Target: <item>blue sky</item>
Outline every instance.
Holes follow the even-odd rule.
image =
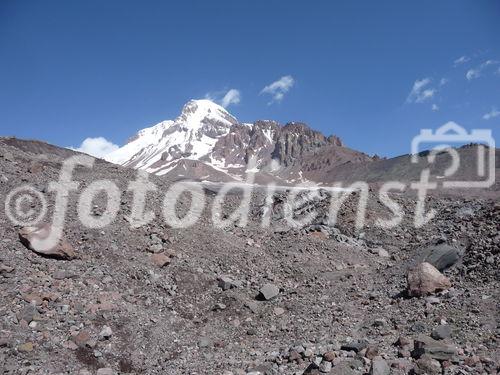
[[[2,0],[0,4],[0,134],[40,139],[62,146],[78,146],[85,138],[101,136],[116,144],[122,144],[139,129],[176,116],[187,100],[210,95],[219,101],[231,89],[226,101],[229,111],[242,121],[249,122],[259,119],[274,119],[282,122],[303,121],[326,134],[338,134],[348,146],[370,153],[392,156],[409,152],[411,138],[422,128],[435,128],[451,120],[467,128],[492,128],[498,140],[500,132],[500,2],[496,1],[325,1],[146,1],[30,1]]]

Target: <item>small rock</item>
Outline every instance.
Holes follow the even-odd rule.
[[[390,255],[385,249],[381,248],[380,247],[377,251],[378,256],[388,258],[386,257],[390,257]]]
[[[386,320],[382,318],[377,318],[379,319],[375,319],[373,325],[375,327],[381,327],[386,325],[387,323],[387,321]]]
[[[413,347],[413,340],[410,338],[404,336],[400,336],[396,342],[395,345],[402,348],[405,347]]]
[[[5,160],[10,162],[14,162],[15,160],[14,156],[9,152],[5,151],[6,152],[3,152],[0,156],[2,156]]]
[[[439,304],[441,302],[439,298],[432,296],[428,296],[430,297],[426,297],[426,299],[425,299],[427,303],[432,304],[430,305]]]
[[[61,280],[69,278],[76,278],[77,276],[77,275],[66,270],[62,269],[59,269],[55,270],[52,276],[53,278],[57,280]]]
[[[218,286],[224,291],[234,288],[237,288],[238,286],[236,282],[229,277],[225,276],[220,276],[218,279]]]
[[[303,375],[315,375],[320,374],[319,370],[317,365],[313,363],[311,363],[305,370],[303,373]]]
[[[18,346],[18,351],[23,352],[29,352],[33,351],[34,347],[33,343],[31,342],[27,342]]]
[[[411,331],[418,333],[422,333],[426,331],[427,329],[427,327],[425,323],[420,321],[416,321],[411,327]]]
[[[99,335],[100,338],[105,340],[109,339],[112,335],[112,329],[108,326],[103,326],[103,327]]]
[[[210,339],[206,338],[201,338],[198,343],[198,345],[200,348],[204,348],[210,346],[211,342]]]
[[[306,348],[303,354],[304,357],[309,358],[313,357],[314,356],[314,352],[311,348],[307,348],[307,350]]]
[[[27,324],[31,323],[34,320],[39,319],[39,314],[37,308],[33,305],[37,303],[32,304],[30,300],[30,304],[26,306],[25,307],[18,315],[18,319],[26,321]]]
[[[265,284],[260,290],[259,293],[259,297],[267,301],[272,299],[279,295],[279,288],[276,286],[272,284],[268,283],[269,284]]]
[[[99,375],[114,375],[115,373],[113,369],[111,368],[102,368],[98,369],[96,374]]]
[[[364,357],[365,357],[371,360],[378,356],[379,352],[378,347],[376,346],[368,346],[364,355]]]
[[[334,361],[336,357],[336,353],[333,351],[329,351],[323,354],[323,358],[325,361],[332,362]]]
[[[9,273],[13,272],[14,270],[14,268],[3,264],[0,264],[0,274]]]
[[[363,339],[361,340],[355,340],[341,346],[341,350],[349,351],[353,351],[357,353],[362,350],[366,348],[369,344],[367,340]]]
[[[322,361],[320,365],[319,366],[319,371],[323,373],[329,373],[331,371],[332,367],[332,363],[327,361]]]
[[[149,246],[148,251],[152,253],[160,253],[163,249],[163,245],[160,243],[156,243],[158,244],[153,244]]]
[[[8,347],[10,343],[10,341],[9,337],[5,336],[1,336],[3,337],[0,337],[0,348],[4,347]]]
[[[89,332],[84,330],[81,330],[73,339],[74,343],[80,347],[83,347],[90,341],[91,337]]]
[[[247,330],[247,335],[252,336],[256,335],[257,334],[257,330],[253,328],[251,328]]]
[[[284,309],[280,307],[275,307],[273,311],[276,316],[280,316],[280,315],[284,314],[285,310]]]
[[[71,350],[75,350],[78,349],[78,345],[77,345],[72,341],[70,340],[66,342],[62,345],[66,348]]]
[[[259,306],[257,302],[253,301],[245,301],[244,305],[254,313],[258,313],[259,309]]]
[[[434,266],[428,263],[421,263],[408,271],[407,279],[408,287],[408,295],[411,297],[419,297],[439,291],[444,290],[452,286],[449,279],[438,271]]]
[[[336,364],[331,370],[329,375],[358,375],[359,373],[360,372],[355,372],[352,367],[353,363],[345,361],[338,364]]]

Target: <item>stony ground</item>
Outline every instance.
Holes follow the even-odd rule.
[[[388,214],[375,195],[370,198],[367,213],[367,226],[361,231],[354,230],[355,194],[344,205],[334,228],[319,219],[307,228],[291,229],[283,225],[279,212],[273,215],[269,229],[260,227],[262,196],[255,194],[248,227],[213,228],[208,208],[202,220],[190,229],[175,229],[166,225],[160,214],[163,195],[150,195],[147,206],[159,214],[152,223],[133,230],[125,218],[131,209],[131,195],[126,190],[128,182],[136,179],[136,172],[99,161],[93,169],[79,168],[73,177],[85,187],[96,179],[113,179],[123,192],[119,217],[104,229],[85,229],[78,220],[75,207],[79,194],[71,193],[65,237],[77,254],[76,259],[64,260],[38,255],[20,242],[19,227],[11,223],[2,211],[0,218],[0,374],[210,374],[497,374],[500,368],[499,323],[500,207],[497,200],[430,197],[427,204],[437,210],[437,217],[420,230],[412,226],[413,197],[402,195],[395,196],[407,214],[402,225],[385,231],[373,225],[376,218]],[[58,178],[61,156],[36,154],[3,145],[0,149],[0,194],[3,203],[8,192],[23,183],[28,183],[47,193],[47,183]],[[432,262],[449,279],[451,286],[432,294],[409,298],[407,272],[424,261]],[[163,193],[169,188],[169,181],[151,177]],[[226,201],[228,213],[240,201],[236,194]],[[105,201],[97,199],[93,210],[97,214],[105,209]],[[206,191],[207,209],[214,198],[210,191]],[[321,200],[313,205],[320,210],[326,207]]]

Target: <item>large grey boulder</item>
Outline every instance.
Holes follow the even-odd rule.
[[[440,271],[447,269],[459,262],[464,252],[465,251],[461,248],[453,246],[443,243],[427,247],[422,250],[423,254],[423,261],[431,264]]]
[[[452,359],[456,356],[457,352],[457,348],[454,344],[447,342],[443,341],[439,341],[427,336],[421,335],[414,341],[414,349],[412,352],[412,357],[417,358],[417,359],[425,355],[433,359],[443,361]]]

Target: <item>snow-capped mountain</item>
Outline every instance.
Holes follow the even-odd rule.
[[[168,166],[177,160],[183,158],[198,160],[210,154],[219,138],[229,133],[231,126],[238,123],[236,119],[220,106],[208,100],[191,100],[184,107],[181,114],[174,120],[163,121],[158,124],[140,131],[124,146],[107,156],[107,160],[121,165],[144,169],[151,173],[164,174],[168,171]]]
[[[176,119],[163,121],[151,127],[141,130],[125,145],[107,156],[106,160],[118,164],[144,170],[159,175],[171,175],[175,178],[191,178],[215,181],[241,180],[244,176],[250,158],[255,157],[260,174],[269,178],[278,178],[285,182],[296,182],[306,179],[308,174],[318,177],[317,171],[346,162],[371,160],[367,155],[345,148],[339,138],[334,136],[326,137],[302,123],[289,123],[283,126],[273,120],[257,121],[252,124],[241,123],[221,106],[209,100],[190,100],[183,108],[181,113]]]

